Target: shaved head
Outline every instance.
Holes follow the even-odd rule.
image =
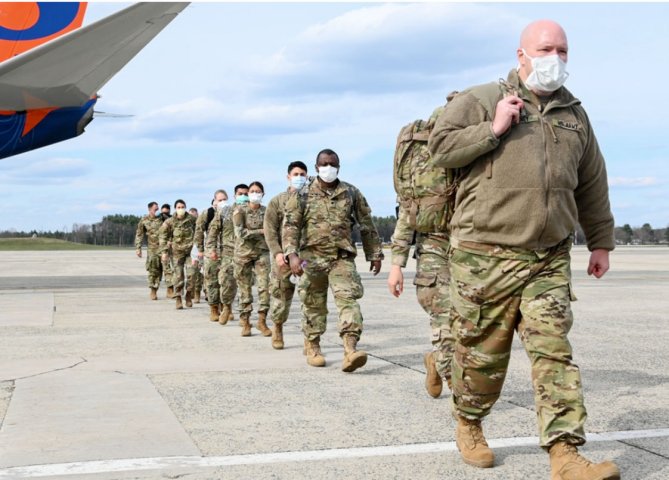
[[[518,71],[520,79],[525,81],[533,69],[530,57],[533,58],[552,55],[558,55],[566,64],[568,57],[568,45],[566,33],[562,27],[557,23],[551,20],[538,20],[527,25],[520,35],[520,44],[517,50],[517,55],[519,68]]]

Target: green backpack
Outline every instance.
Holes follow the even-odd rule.
[[[427,146],[429,136],[445,106],[436,108],[428,120],[417,120],[403,127],[399,132],[394,157],[394,185],[400,207],[407,210],[410,227],[419,233],[448,233],[449,224],[454,212],[456,195],[463,169],[435,168],[430,167],[430,155]],[[506,94],[508,85],[501,81],[487,84],[468,91],[477,97],[492,120],[496,104],[491,104],[490,100],[499,93]],[[448,95],[447,102],[453,99],[459,92],[455,91]]]

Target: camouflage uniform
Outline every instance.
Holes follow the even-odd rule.
[[[281,232],[285,205],[291,192],[285,191],[274,197],[268,204],[264,218],[264,228],[266,241],[270,250],[270,254],[272,265],[270,279],[271,311],[271,320],[278,325],[285,323],[288,317],[296,286],[290,280],[292,273],[288,264],[279,268],[275,259],[276,255],[283,252],[281,241]]]
[[[148,273],[148,284],[149,288],[158,289],[159,287],[162,274],[162,266],[159,251],[159,230],[163,222],[160,216],[145,215],[140,221],[137,227],[135,241],[135,249],[140,251],[144,235],[146,235],[147,241],[147,251],[145,267]]]
[[[198,217],[196,224],[194,239],[195,244],[199,252],[204,252],[204,279],[208,302],[209,305],[218,305],[221,303],[220,294],[220,285],[218,280],[218,276],[221,262],[220,257],[213,261],[210,256],[211,250],[207,249],[205,245],[205,235],[210,235],[208,230],[212,223],[217,209],[212,207],[203,211]],[[211,222],[207,226],[207,220],[211,214],[212,218]]]
[[[434,358],[439,375],[448,382],[451,376],[451,362],[453,354],[455,340],[451,330],[451,306],[449,289],[450,281],[450,275],[448,258],[449,240],[446,234],[434,233],[428,234],[418,233],[416,237],[416,255],[417,259],[416,274],[414,280],[418,302],[430,318],[431,336]],[[400,208],[395,230],[393,234],[391,250],[392,256],[392,264],[405,268],[414,234],[407,219],[408,212],[404,208]]]
[[[240,314],[249,314],[253,309],[252,305],[253,301],[252,290],[254,271],[258,293],[258,313],[266,313],[269,309],[269,279],[270,267],[269,250],[263,234],[263,221],[266,208],[262,205],[255,210],[246,205],[240,205],[235,208],[232,217],[235,235],[234,266],[234,275],[240,291],[239,308]]]
[[[233,206],[226,206],[221,210],[217,210],[214,219],[211,223],[206,240],[206,249],[208,256],[211,252],[215,252],[220,260],[220,266],[218,274],[218,280],[220,287],[220,302],[224,305],[231,305],[237,292],[237,284],[234,275],[234,247],[235,243],[234,228],[232,220]]]
[[[168,253],[171,245],[172,259],[175,269],[173,278],[174,282],[175,296],[182,296],[185,280],[185,274],[184,269],[186,261],[190,259],[190,255],[193,245],[193,238],[195,227],[195,218],[191,215],[187,213],[181,218],[175,215],[166,220],[161,227],[159,236],[160,240],[160,254]],[[188,292],[193,293],[193,286],[189,284],[186,287]]]
[[[191,253],[191,261],[187,265],[186,270],[187,280],[187,284],[193,284],[192,293],[197,297],[197,293],[202,291],[204,279],[204,276],[202,272],[202,261],[197,257],[198,250],[194,246]],[[197,262],[194,264],[193,262]]]
[[[285,206],[282,242],[286,256],[296,253],[306,264],[298,286],[298,291],[302,304],[302,327],[306,340],[315,341],[325,332],[327,317],[327,287],[331,288],[339,313],[338,329],[341,337],[348,333],[358,339],[363,329],[363,318],[357,300],[363,296],[363,287],[354,260],[358,252],[352,240],[352,229],[355,223],[359,224],[366,260],[371,261],[383,260],[383,254],[379,237],[371,216],[371,210],[361,192],[350,184],[339,181],[334,189],[322,189],[317,178],[297,192],[291,194]]]
[[[440,116],[428,142],[435,168],[467,168],[457,192],[455,210],[451,224],[451,293],[453,326],[456,342],[452,368],[453,406],[459,416],[475,420],[487,415],[500,394],[509,359],[514,328],[518,331],[532,365],[532,374],[541,445],[547,449],[558,441],[576,445],[586,442],[583,427],[586,418],[579,369],[573,362],[567,335],[572,323],[571,307],[570,234],[580,221],[591,249],[613,250],[613,218],[610,210],[605,164],[587,116],[577,100],[562,86],[544,103],[524,86],[514,68],[503,90],[496,83],[474,87],[455,96]],[[492,113],[497,103],[508,89],[513,89],[524,103],[519,122],[498,139],[492,132]]]

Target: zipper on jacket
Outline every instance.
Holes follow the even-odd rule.
[[[548,222],[549,212],[550,182],[550,173],[548,149],[548,143],[546,138],[545,125],[547,122],[544,116],[544,108],[540,105],[538,108],[542,134],[542,138],[544,146],[545,190],[545,217],[543,226],[540,235],[539,235],[537,248],[539,248],[542,239],[545,233]]]

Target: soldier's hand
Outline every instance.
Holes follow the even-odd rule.
[[[161,260],[164,262],[166,262],[168,259],[168,255],[167,253],[163,253],[161,256]]]
[[[137,257],[142,258],[142,253],[141,249],[137,249],[139,250],[136,250],[136,253]]]
[[[370,262],[370,271],[374,273],[373,274],[374,276],[378,275],[381,269],[382,260],[375,260]]]
[[[198,252],[197,255],[198,259],[202,260],[204,257],[204,253],[202,252]]]
[[[510,95],[505,97],[497,103],[493,121],[492,124],[492,130],[495,136],[498,138],[506,132],[511,126],[520,122],[520,112],[524,105],[523,101],[518,97],[514,95]]]
[[[609,251],[604,249],[596,249],[591,252],[589,263],[587,270],[588,275],[593,275],[597,278],[601,278],[609,269]]]
[[[289,263],[292,273],[300,277],[303,273],[302,264],[302,262],[298,255],[293,253],[288,256]]]
[[[284,254],[282,253],[277,253],[275,257],[275,260],[278,267],[283,267],[287,265]]]
[[[391,294],[396,297],[399,297],[403,291],[403,274],[400,266],[396,265],[392,265],[387,282],[388,287]]]

